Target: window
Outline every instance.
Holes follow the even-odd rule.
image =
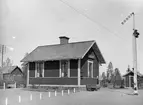
[[[46,61],[44,65],[44,69],[47,70],[59,70],[59,61]]]
[[[36,74],[35,72],[36,75],[34,76],[39,77],[44,77],[44,69],[43,71],[44,65],[43,67],[44,63],[42,62],[37,62],[36,65]]]
[[[93,78],[93,61],[88,61],[88,77]]]
[[[61,60],[61,77],[68,77],[68,67],[69,69],[68,64],[69,62],[67,60],[63,60],[62,62]]]
[[[78,75],[78,60],[70,60],[70,76],[73,77],[77,77]]]
[[[29,65],[29,70],[35,70],[35,62],[30,62]]]

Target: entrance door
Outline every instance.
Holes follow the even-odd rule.
[[[93,78],[93,61],[88,61],[88,77]]]
[[[134,83],[133,76],[129,79],[131,79],[131,87],[134,87]]]

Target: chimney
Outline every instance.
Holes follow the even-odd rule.
[[[58,37],[60,38],[60,44],[68,44],[69,38],[65,36]]]

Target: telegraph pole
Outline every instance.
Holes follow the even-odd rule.
[[[1,48],[1,67],[3,67],[3,61],[4,49],[4,45],[2,45]]]
[[[133,29],[132,42],[133,56],[133,61],[134,75],[134,95],[138,95],[138,89],[137,76],[137,49],[136,38],[138,38],[139,33],[138,33],[136,28],[135,30],[135,15],[133,11],[122,23],[123,26],[125,22],[126,23],[127,20],[131,17],[133,17]]]

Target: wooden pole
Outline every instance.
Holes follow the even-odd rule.
[[[135,34],[135,32],[132,36],[133,40],[132,42],[133,46],[133,61],[134,75],[134,94],[138,94],[138,90],[137,81],[137,49],[136,38],[134,34]],[[135,30],[135,15],[133,12],[133,30]]]
[[[1,48],[1,55],[2,53],[1,58],[1,67],[3,67],[3,62],[4,50],[4,45],[2,45]]]

